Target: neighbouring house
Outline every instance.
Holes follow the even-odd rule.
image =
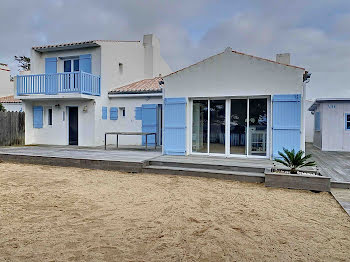
[[[23,110],[23,108],[22,101],[18,99],[14,98],[13,94],[12,96],[10,96],[0,97],[0,104],[2,104],[6,110],[6,111],[13,112],[22,112]]]
[[[0,64],[0,97],[9,96],[9,95],[13,95],[13,82],[11,81],[10,70],[7,64],[1,63]]]
[[[171,155],[186,155],[190,154],[203,155],[217,155],[226,156],[274,158],[284,148],[299,150],[305,148],[304,94],[306,85],[305,81],[309,76],[305,69],[297,66],[290,65],[290,54],[279,54],[275,61],[257,57],[234,51],[229,47],[225,51],[185,68],[163,77],[164,112],[163,135],[163,153]]]
[[[350,98],[323,98],[321,99],[316,99],[316,100],[309,109],[314,116],[314,133],[313,144],[320,149],[324,151],[350,151]]]
[[[133,86],[142,86],[142,82],[130,84],[141,80],[157,82],[156,76],[170,74],[171,70],[160,54],[160,42],[153,34],[143,36],[143,41],[123,41],[97,40],[35,47],[31,48],[31,73],[17,76],[15,81],[16,99],[22,100],[26,114],[26,129],[25,140],[26,144],[41,144],[95,146],[104,145],[104,132],[125,131],[139,131],[146,130],[147,118],[158,119],[161,109],[153,110],[148,110],[148,107],[154,107],[161,108],[161,99],[159,88],[145,92],[137,87],[132,92]],[[122,143],[137,145],[142,143],[141,138],[125,138]]]

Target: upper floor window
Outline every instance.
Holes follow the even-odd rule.
[[[346,130],[350,130],[350,113],[346,113],[345,116],[345,126]]]
[[[64,60],[64,72],[75,72],[80,70],[79,59],[71,59],[67,60]]]

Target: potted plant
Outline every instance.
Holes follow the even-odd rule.
[[[306,169],[306,167],[312,167],[317,165],[314,161],[307,161],[313,156],[309,155],[305,155],[305,152],[301,150],[296,153],[294,149],[290,150],[283,148],[283,152],[278,152],[280,158],[275,159],[276,162],[283,165],[282,167],[277,167],[275,164],[273,168],[265,169],[265,186],[270,187],[275,187],[297,189],[303,189],[315,191],[330,191],[330,178],[328,177],[321,176],[316,169]]]

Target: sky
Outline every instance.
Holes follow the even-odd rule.
[[[8,63],[14,76],[17,69],[13,57],[17,55],[29,55],[32,46],[97,39],[110,40],[141,40],[144,34],[154,33],[161,41],[161,54],[174,71],[182,68],[214,54],[221,52],[227,47],[242,52],[274,60],[277,53],[291,52],[291,64],[306,68],[312,75],[308,90],[309,97],[350,97],[350,82],[349,78],[350,60],[350,0],[229,0],[225,1],[215,0],[33,0],[1,0],[0,17],[0,63]]]

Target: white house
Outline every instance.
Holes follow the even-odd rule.
[[[7,64],[0,63],[0,97],[8,96],[13,95],[13,84],[10,80],[10,70]]]
[[[325,98],[323,99],[317,99],[309,109],[314,116],[314,131],[313,144],[317,147],[324,151],[350,151],[350,99],[342,98]]]
[[[18,99],[15,99],[13,95],[11,96],[0,97],[0,104],[2,104],[6,110],[6,111],[11,112],[23,112],[23,108],[22,101]]]
[[[66,145],[93,146],[104,145],[104,132],[123,131],[142,131],[142,121],[135,120],[135,111],[144,104],[161,105],[160,98],[151,94],[131,97],[122,97],[117,94],[108,94],[110,90],[127,85],[136,81],[155,78],[161,75],[169,74],[171,70],[160,54],[160,42],[154,35],[145,35],[142,41],[119,41],[99,40],[33,47],[31,51],[31,75],[18,75],[15,82],[16,98],[23,101],[26,114],[26,129],[25,140],[26,144],[43,144]],[[137,145],[141,143],[141,138],[125,139],[124,143]]]
[[[304,68],[289,65],[290,58],[289,54],[277,55],[277,61],[274,61],[237,52],[227,48],[224,52],[213,56],[164,77],[164,99],[163,150],[164,154],[177,155],[186,155],[190,154],[203,155],[211,155],[272,158],[277,156],[282,147],[305,150],[304,95],[305,84],[304,80],[307,74]]]

